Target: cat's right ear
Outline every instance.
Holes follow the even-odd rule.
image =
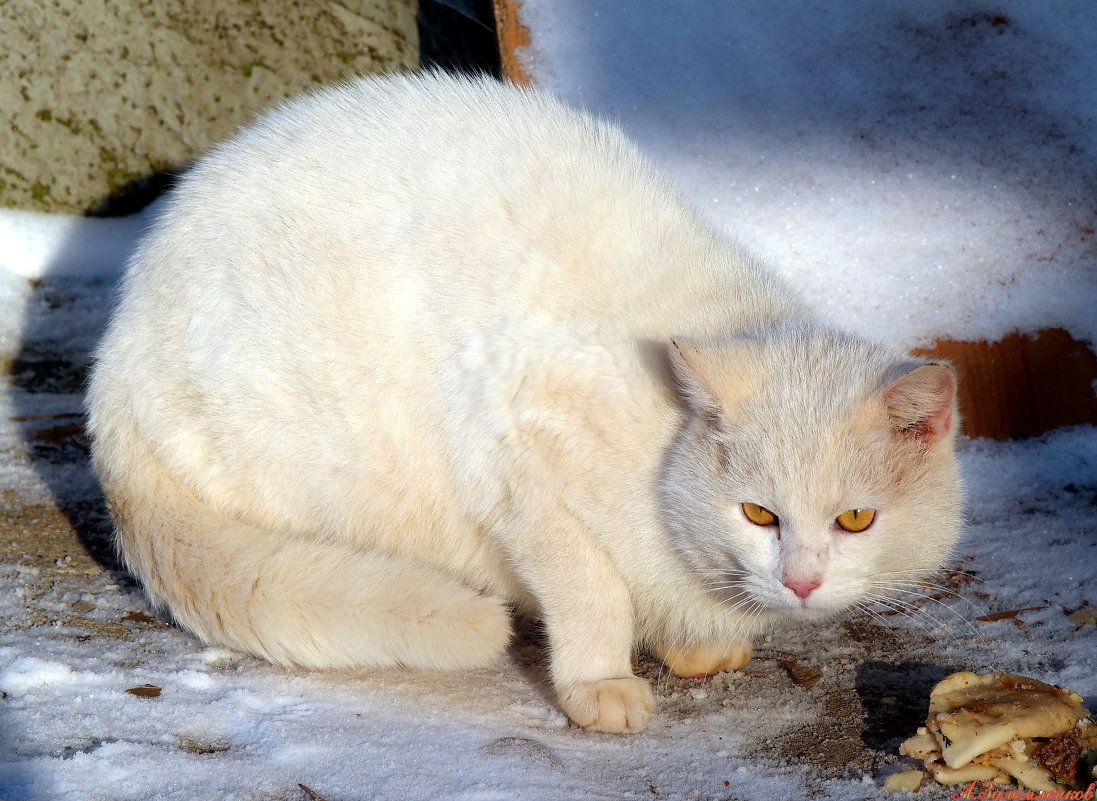
[[[719,379],[723,361],[713,349],[692,341],[681,339],[671,339],[668,351],[672,372],[680,393],[690,408],[704,418],[717,422],[723,418],[722,405],[717,398],[719,386],[723,383]]]

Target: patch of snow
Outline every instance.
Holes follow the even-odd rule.
[[[1009,333],[1059,327],[1097,345],[1097,83],[1092,80],[1097,42],[1097,11],[1086,0],[1067,0],[1051,9],[1021,0],[982,3],[929,0],[917,4],[818,0],[710,2],[527,0],[520,7],[532,41],[525,56],[532,79],[573,103],[618,120],[716,223],[763,254],[845,327],[910,347],[942,338],[994,341]]]
[[[0,268],[24,278],[37,279],[46,276],[112,277],[118,275],[135,242],[147,227],[157,208],[155,204],[129,217],[93,218],[11,209],[0,209]]]

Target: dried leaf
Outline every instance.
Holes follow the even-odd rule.
[[[800,686],[809,687],[815,684],[822,676],[822,672],[814,668],[803,666],[795,662],[786,660],[779,663],[786,671],[793,682]]]
[[[1097,626],[1097,608],[1081,608],[1069,615],[1068,619],[1070,623],[1076,626]]]
[[[1042,610],[1048,608],[1045,606],[1033,607],[1007,611],[985,615],[976,618],[976,621],[983,622],[995,622],[1014,618],[1023,613]]]
[[[153,625],[159,624],[159,621],[145,613],[140,611],[129,611],[121,619],[122,621]]]
[[[299,783],[299,788],[307,794],[311,801],[326,801],[325,798],[308,787],[304,785]]]
[[[230,746],[222,742],[217,742],[205,743],[189,738],[182,738],[179,743],[181,749],[193,754],[202,755],[208,755],[226,752],[230,750]]]
[[[88,443],[83,424],[76,423],[55,426],[30,433],[28,439],[51,446],[59,447],[71,444],[86,446]]]
[[[162,688],[150,684],[146,684],[141,686],[128,689],[124,692],[142,698],[158,698],[161,694]]]
[[[11,422],[25,422],[77,418],[84,418],[84,413],[52,413],[50,414],[27,415],[21,416],[12,416],[6,419]]]
[[[976,574],[972,571],[959,569],[952,572],[947,576],[947,580],[952,586],[956,586],[971,582],[976,581]]]

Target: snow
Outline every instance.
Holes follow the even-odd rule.
[[[916,3],[812,0],[741,0],[735,3],[634,1],[618,4],[581,0],[542,0],[522,5],[532,34],[526,58],[535,81],[570,101],[618,120],[714,220],[785,270],[822,308],[854,330],[909,346],[930,344],[936,338],[994,341],[1009,333],[1061,326],[1078,338],[1097,344],[1097,82],[1093,81],[1097,14],[1087,0],[1067,0],[1054,6],[1015,0],[986,3],[922,0]]]
[[[0,209],[0,265],[16,275],[37,280],[47,274],[54,276],[115,276],[154,211],[155,204],[127,218],[89,218],[66,215],[55,215],[15,209]]]
[[[550,698],[537,627],[525,624],[506,661],[494,669],[440,677],[392,670],[337,675],[289,671],[198,642],[156,615],[104,546],[107,523],[83,450],[66,427],[80,421],[82,374],[109,312],[114,279],[150,213],[124,220],[86,220],[2,210],[0,216],[0,352],[13,378],[0,386],[0,533],[14,544],[0,551],[0,800],[310,799],[302,784],[329,801],[472,799],[876,799],[886,775],[905,766],[894,749],[919,721],[932,683],[954,669],[1018,671],[1097,699],[1097,626],[1072,624],[1067,615],[1097,599],[1097,427],[1081,426],[1022,442],[966,441],[960,451],[967,483],[967,533],[948,570],[921,597],[905,596],[900,614],[858,615],[817,626],[777,631],[760,643],[747,671],[696,681],[669,676],[648,658],[638,668],[655,686],[661,709],[648,732],[630,737],[589,734],[569,726]],[[1061,0],[1053,10],[1024,2],[740,2],[736,4],[525,0],[523,17],[532,29],[531,73],[566,98],[617,118],[716,221],[761,251],[844,325],[912,346],[943,336],[968,340],[1062,325],[1077,337],[1097,343],[1093,226],[1097,37],[1093,10],[1081,0]],[[781,663],[790,661],[822,672],[814,686],[795,685]],[[150,683],[162,691],[147,699],[125,692]],[[1022,609],[1014,618],[978,622],[980,615]],[[945,799],[952,792],[930,788],[918,796]],[[75,544],[70,520],[90,554]]]

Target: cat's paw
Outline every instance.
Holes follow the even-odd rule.
[[[677,675],[685,677],[701,677],[711,675],[724,670],[737,670],[746,665],[752,656],[751,648],[746,644],[736,643],[726,647],[716,647],[702,646],[686,650],[676,646],[666,650],[661,655],[666,666]]]
[[[635,677],[627,677],[576,684],[563,688],[560,694],[561,706],[570,719],[587,730],[616,733],[633,733],[645,728],[654,709],[654,699],[646,680]]]

